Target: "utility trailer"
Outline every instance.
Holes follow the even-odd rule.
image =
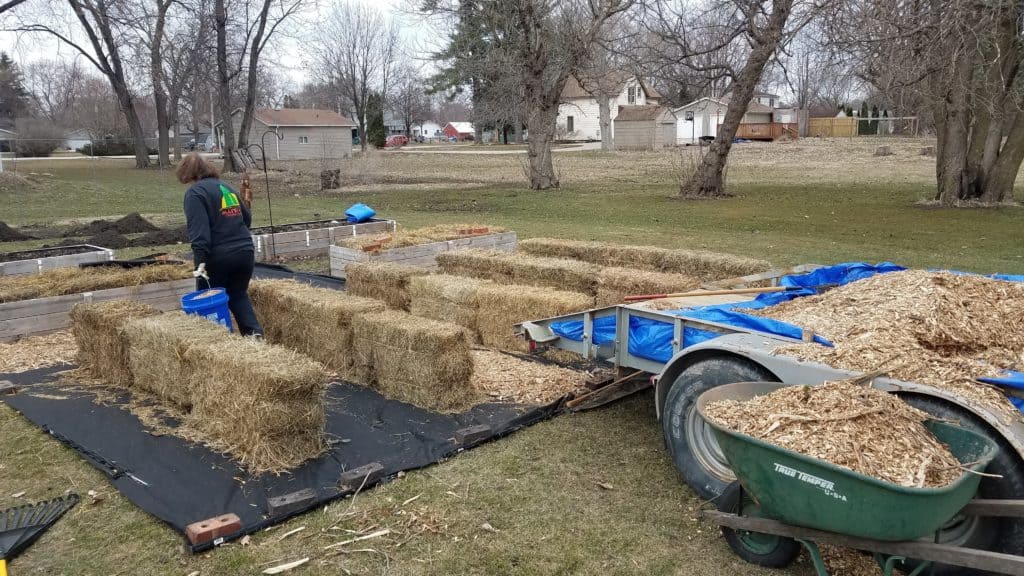
[[[715,501],[736,479],[711,430],[696,411],[696,399],[706,390],[737,382],[766,381],[812,385],[861,375],[854,372],[774,353],[779,346],[807,341],[812,335],[805,333],[793,338],[729,324],[683,317],[641,302],[594,309],[563,316],[524,322],[515,327],[517,333],[526,339],[532,350],[556,348],[575,352],[590,360],[612,364],[618,377],[601,387],[569,402],[569,408],[577,410],[592,408],[653,386],[656,412],[662,426],[664,442],[680,475],[699,496]],[[1003,478],[984,478],[976,497],[999,500],[1024,499],[1024,418],[999,414],[950,391],[921,384],[880,377],[873,379],[873,387],[900,395],[908,403],[940,418],[956,421],[991,438],[1001,450],[986,470]],[[935,536],[938,543],[1024,556],[1024,518],[957,515]],[[654,360],[639,352],[630,340],[638,337],[630,327],[652,321],[671,326],[671,354],[667,361]],[[804,265],[704,285],[708,289],[776,285],[783,276],[812,272],[820,266]],[[719,295],[682,298],[676,311],[710,305],[736,303],[752,299],[750,295]],[[569,321],[583,327],[574,339],[559,335],[553,328]],[[689,346],[687,335],[693,333],[718,335]],[[958,567],[938,567],[934,574],[960,574]],[[609,339],[607,327],[614,323],[614,336]]]

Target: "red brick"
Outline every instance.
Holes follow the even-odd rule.
[[[198,545],[214,540],[241,530],[241,520],[236,514],[230,513],[189,524],[186,528],[186,535],[192,545]]]

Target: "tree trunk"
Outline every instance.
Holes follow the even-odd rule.
[[[173,127],[175,136],[172,148],[173,154],[173,158],[175,162],[180,161],[182,157],[181,150],[181,125],[177,102],[172,104],[170,111],[170,123]],[[197,134],[197,132],[193,130],[193,135]]]
[[[936,164],[937,186],[937,199],[942,205],[952,206],[962,199],[968,198],[969,188],[966,175],[970,144],[969,80],[971,68],[971,59],[965,51],[960,51],[954,58],[955,73],[952,82],[948,84],[942,94],[941,104],[937,106],[937,115],[936,124],[942,128],[938,130],[939,142]]]
[[[1018,114],[1010,129],[1005,143],[987,179],[985,189],[978,199],[983,202],[995,203],[1014,198],[1013,187],[1021,166],[1024,161],[1024,119]]]
[[[265,0],[258,18],[258,25],[251,44],[248,65],[245,103],[242,112],[242,117],[238,137],[238,150],[245,150],[248,145],[248,139],[254,118],[258,68],[259,61],[271,0]]]
[[[715,198],[727,196],[724,177],[726,164],[733,139],[752,99],[754,91],[761,79],[765,67],[776,51],[785,31],[793,0],[773,0],[773,9],[766,25],[756,31],[756,37],[752,42],[752,49],[744,66],[734,80],[730,99],[725,116],[714,141],[702,158],[699,167],[681,184],[678,196],[686,198]]]
[[[523,131],[521,123],[518,119],[512,124],[512,129],[513,143],[518,144],[522,144],[524,140],[523,137]]]
[[[559,182],[553,166],[552,155],[552,144],[554,139],[557,115],[557,104],[553,105],[546,102],[531,110],[528,116],[527,127],[529,132],[528,149],[528,157],[530,189],[541,190],[559,187]]]
[[[594,95],[597,98],[599,110],[599,123],[601,138],[601,149],[604,151],[610,151],[614,150],[614,142],[612,129],[611,108],[611,99],[609,95],[601,92]]]
[[[167,10],[171,3],[158,0],[156,19],[150,45],[150,75],[153,91],[155,110],[157,122],[158,150],[158,165],[163,168],[170,167],[169,150],[169,136],[170,124],[167,111],[168,105],[168,98],[164,88],[163,71],[162,48]]]
[[[223,172],[236,172],[237,168],[234,161],[235,141],[230,94],[230,77],[227,58],[227,33],[226,29],[227,17],[225,4],[226,0],[215,0],[215,24],[217,40],[218,104],[218,111],[222,118],[221,129],[223,136],[223,143],[222,150],[224,158]]]

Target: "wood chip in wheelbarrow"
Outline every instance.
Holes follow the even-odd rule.
[[[705,406],[705,416],[721,426],[762,440],[777,446],[904,487],[942,487],[951,484],[963,474],[963,468],[947,447],[933,436],[922,423],[929,418],[927,414],[907,404],[894,395],[850,381],[838,381],[815,386],[791,386],[746,401],[724,400]]]
[[[790,355],[844,369],[866,371],[881,367],[888,368],[890,378],[933,386],[953,392],[1009,421],[1021,419],[1021,415],[997,388],[975,381],[979,377],[1000,375],[1004,369],[1021,369],[1024,364],[1024,284],[976,276],[916,270],[878,274],[817,295],[800,298],[751,313],[784,321],[811,330],[831,341],[836,347],[830,348],[814,344],[788,345],[776,349],[774,353]]]

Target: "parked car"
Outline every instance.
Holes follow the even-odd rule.
[[[408,144],[409,140],[407,136],[403,135],[391,135],[386,140],[385,147],[400,147]]]

